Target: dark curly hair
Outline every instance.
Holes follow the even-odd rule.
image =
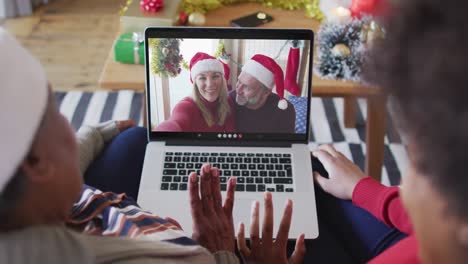
[[[407,137],[409,145],[416,150],[410,152],[410,158],[418,169],[448,201],[451,213],[468,220],[468,208],[466,204],[468,200],[468,67],[468,2],[452,0],[400,0],[384,23],[387,33],[385,39],[375,45],[365,71],[367,80],[383,88],[390,96],[394,116]]]

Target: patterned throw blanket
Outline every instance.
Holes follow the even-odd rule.
[[[182,245],[194,245],[196,244],[192,239],[188,238],[180,228],[162,218],[147,211],[142,210],[132,198],[128,197],[124,194],[117,194],[109,192],[102,192],[90,186],[84,185],[80,196],[80,200],[73,205],[70,218],[66,224],[73,229],[90,235],[115,236],[134,238],[143,238],[149,240],[154,240],[170,242]]]

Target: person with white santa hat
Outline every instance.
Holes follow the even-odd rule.
[[[243,67],[238,79],[235,91],[230,92],[230,97],[236,101],[235,112],[236,110],[236,121],[237,131],[241,132],[256,133],[294,133],[295,129],[295,110],[293,105],[284,98],[285,89],[283,69],[271,58],[262,54],[256,54],[247,61]],[[275,87],[276,93],[272,93]]]
[[[118,145],[128,150],[135,141],[123,145],[122,138],[139,131],[130,128],[135,124],[131,121],[109,121],[92,127],[88,126],[82,127],[76,135],[66,118],[60,113],[43,68],[38,60],[19,44],[17,40],[0,27],[0,120],[2,124],[0,143],[0,263],[102,263],[107,258],[110,263],[129,256],[128,261],[137,257],[151,258],[155,250],[165,248],[167,243],[161,241],[143,242],[105,237],[105,230],[97,231],[109,223],[109,227],[119,227],[102,220],[101,225],[91,221],[81,221],[78,225],[77,218],[94,215],[106,218],[110,213],[103,211],[98,211],[96,207],[88,204],[93,200],[102,204],[106,200],[101,192],[83,184],[83,174],[107,143],[112,148]],[[192,247],[181,250],[193,254],[193,258],[211,259],[203,248]],[[93,231],[103,236],[86,235],[85,228],[94,225]],[[130,155],[125,155],[129,166],[135,166]],[[83,209],[80,214],[73,216],[69,214],[78,208]],[[154,259],[163,259],[163,253],[153,255]],[[113,160],[117,155],[107,155],[104,159]],[[127,253],[119,252],[121,247],[128,249]],[[166,251],[179,250],[180,246],[175,249],[169,247]],[[107,192],[105,196],[110,198],[115,195]],[[142,151],[146,143],[143,139]],[[114,167],[121,168],[117,162]],[[153,247],[153,250],[143,249]],[[101,209],[112,207],[106,206]]]

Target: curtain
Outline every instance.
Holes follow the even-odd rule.
[[[50,1],[48,0],[0,0],[0,17],[9,17],[24,16],[31,15],[34,7],[35,7],[40,4],[46,4]]]

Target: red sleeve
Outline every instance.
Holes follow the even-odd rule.
[[[366,177],[358,182],[353,192],[352,198],[353,204],[365,209],[389,226],[397,229],[404,233],[409,234],[413,232],[410,220],[404,208],[401,200],[399,196],[399,187],[386,187],[370,177]]]
[[[187,131],[191,128],[192,124],[191,122],[193,118],[191,118],[194,112],[199,109],[194,109],[194,107],[197,108],[191,99],[186,98],[181,101],[175,106],[169,119],[160,123],[156,129],[156,131],[171,131],[169,132],[178,131]]]
[[[183,130],[176,121],[168,120],[166,121],[164,121],[157,126],[155,130],[155,131],[166,132],[182,132]]]

